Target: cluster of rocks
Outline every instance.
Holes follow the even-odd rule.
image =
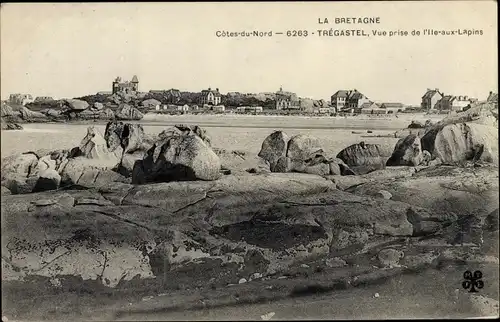
[[[15,194],[57,189],[61,186],[77,185],[87,187],[93,187],[112,182],[130,182],[137,184],[152,182],[161,182],[195,180],[216,180],[222,175],[220,158],[211,148],[210,139],[204,130],[197,126],[177,125],[161,132],[156,138],[146,135],[141,125],[114,121],[107,124],[104,136],[91,125],[79,146],[69,150],[27,152],[4,158],[2,162],[2,185]]]
[[[15,111],[6,103],[2,102],[1,114],[2,122],[2,129],[22,129],[22,127],[15,125],[19,123],[40,123],[57,121],[80,120],[140,120],[145,116],[140,110],[133,106],[125,103],[121,103],[117,105],[111,104],[109,105],[98,102],[90,104],[85,101],[76,99],[66,99],[58,101],[53,107],[41,109],[40,111],[34,111],[25,106],[21,106]]]
[[[267,161],[271,172],[296,172],[323,175],[335,174],[342,175],[354,174],[350,168],[340,159],[336,158],[329,158],[325,153],[318,139],[308,135],[299,134],[290,138],[284,131],[275,131],[264,140],[258,156]]]

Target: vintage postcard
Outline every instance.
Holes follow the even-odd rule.
[[[1,191],[2,321],[79,320],[238,320],[492,318],[499,316],[498,42],[497,1],[340,1],[336,2],[6,3],[1,4]]]

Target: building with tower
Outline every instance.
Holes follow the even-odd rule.
[[[112,94],[120,94],[118,93],[127,94],[133,94],[138,92],[139,90],[139,81],[136,75],[134,75],[131,81],[122,81],[121,77],[117,77],[113,82],[112,85]]]

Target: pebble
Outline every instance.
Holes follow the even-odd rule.
[[[392,198],[392,194],[389,192],[385,190],[381,190],[377,192],[377,196],[382,198],[388,200]]]
[[[306,264],[301,264],[300,267],[305,268],[309,268],[310,266]]]
[[[264,320],[270,320],[275,314],[275,312],[269,312],[269,313],[262,315],[261,314],[261,319]]]
[[[154,298],[154,296],[147,296],[143,298],[142,297],[142,301],[146,301],[150,300]]]
[[[258,273],[254,273],[252,274],[250,279],[253,280],[257,279],[262,278],[263,275],[262,274],[257,272]]]
[[[374,296],[375,298],[379,298],[380,294],[379,296],[379,293],[375,293]]]
[[[281,276],[276,279],[286,279],[289,277],[285,276]]]
[[[247,282],[248,281],[244,278],[241,278],[238,282],[238,284],[243,284]]]

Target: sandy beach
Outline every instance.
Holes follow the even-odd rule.
[[[275,130],[284,130],[288,135],[303,134],[310,134],[320,139],[327,153],[333,155],[349,145],[363,141],[367,143],[377,143],[382,145],[393,146],[397,142],[397,138],[385,137],[376,137],[390,135],[399,129],[406,128],[413,120],[423,122],[428,119],[436,122],[443,117],[438,115],[410,114],[394,117],[362,116],[342,118],[338,117],[281,116],[247,115],[168,115],[146,114],[143,120],[134,123],[141,123],[147,133],[156,135],[168,127],[179,123],[198,125],[206,129],[215,147],[230,150],[240,150],[254,154],[258,153],[263,140]],[[71,148],[77,145],[85,135],[89,124],[94,126],[103,134],[106,122],[88,123],[55,123],[23,124],[24,131],[3,131],[1,138],[1,156],[43,148],[52,149]]]

